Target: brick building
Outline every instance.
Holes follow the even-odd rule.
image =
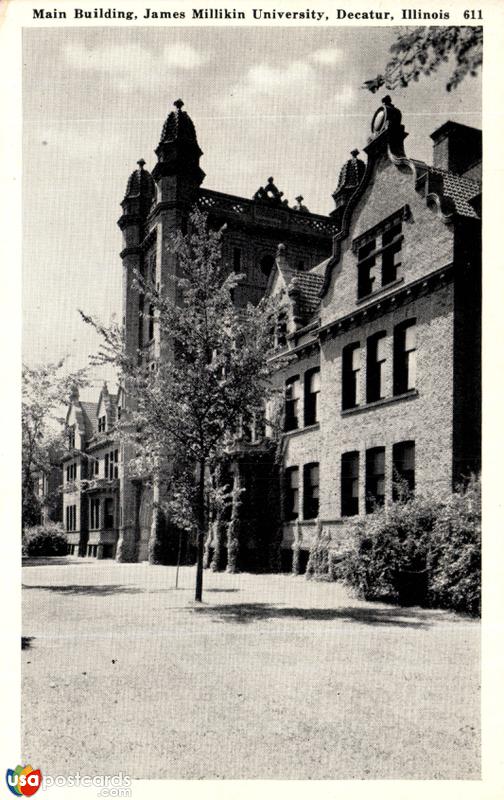
[[[288,313],[277,329],[277,355],[290,354],[289,365],[276,378],[285,388],[284,430],[279,477],[267,441],[238,441],[232,470],[247,490],[238,512],[240,568],[266,568],[274,563],[264,555],[270,540],[281,547],[284,567],[303,571],[315,530],[324,529],[336,546],[348,519],[392,500],[400,482],[417,491],[449,492],[460,478],[480,466],[481,178],[481,131],[449,121],[433,133],[433,167],[405,155],[405,132],[400,113],[387,96],[374,115],[363,161],[356,149],[342,167],[333,197],[335,208],[328,217],[311,214],[299,199],[291,209],[271,178],[250,200],[204,189],[195,127],[178,100],[163,127],[152,175],[141,160],[128,182],[119,225],[123,233],[123,310],[128,352],[140,351],[146,361],[166,357],[167,343],[160,341],[151,309],[146,308],[133,280],[136,271],[165,286],[176,265],[167,243],[172,232],[183,228],[194,204],[208,211],[212,224],[227,223],[223,252],[230,269],[246,275],[234,298],[238,305],[281,291],[288,300]],[[87,489],[86,509],[65,495],[65,508],[74,505],[82,529],[77,543],[82,554],[115,555],[123,560],[145,560],[153,517],[151,488],[128,477],[128,453],[122,445],[115,484]],[[104,459],[107,450],[120,450],[91,424],[84,420],[83,404],[74,397],[67,423],[86,439],[86,453]],[[93,502],[103,519],[105,503],[116,497],[110,537],[92,534],[88,522]],[[112,426],[117,400],[101,393],[96,421],[108,402],[107,425]],[[220,546],[217,541],[209,541],[209,559]],[[270,487],[283,486],[274,497]]]

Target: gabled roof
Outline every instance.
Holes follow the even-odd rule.
[[[80,405],[82,412],[82,418],[84,423],[85,435],[86,440],[90,439],[97,431],[97,404],[95,403],[81,401],[79,405]]]
[[[304,325],[308,322],[318,309],[320,304],[320,294],[324,280],[323,276],[313,271],[307,272],[296,272],[292,278],[288,288],[289,296],[292,296],[295,301],[296,307],[296,315]]]

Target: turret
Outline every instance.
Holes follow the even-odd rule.
[[[174,200],[193,200],[194,193],[204,180],[205,174],[199,166],[199,161],[203,153],[198,144],[195,127],[187,112],[182,110],[184,105],[183,100],[176,100],[174,104],[175,110],[170,112],[163,126],[159,143],[155,151],[158,160],[153,170],[152,175],[159,188],[158,195],[158,201],[163,202]]]

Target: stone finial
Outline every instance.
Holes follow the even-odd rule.
[[[75,402],[79,401],[79,390],[78,386],[75,384],[71,387],[70,394],[70,400],[71,402]]]
[[[141,158],[136,162],[139,167],[140,170],[144,170],[143,169],[146,163],[144,159],[142,158]]]
[[[356,148],[351,151],[351,156],[356,159],[359,154],[359,150]]]
[[[299,195],[295,198],[298,203],[301,204],[304,198],[302,195]]]
[[[184,102],[180,99],[176,100],[173,104],[179,111],[183,108],[184,105]]]
[[[392,100],[390,95],[387,95],[381,99],[382,104],[387,106],[388,105],[392,105]]]

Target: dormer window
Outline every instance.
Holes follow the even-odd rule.
[[[357,294],[358,299],[362,299],[396,282],[400,277],[399,271],[401,266],[400,255],[403,240],[402,221],[410,217],[409,206],[405,207],[354,240],[352,247],[357,256],[358,281]]]
[[[106,430],[106,415],[104,415],[98,418],[98,431],[99,433],[107,431]]]

